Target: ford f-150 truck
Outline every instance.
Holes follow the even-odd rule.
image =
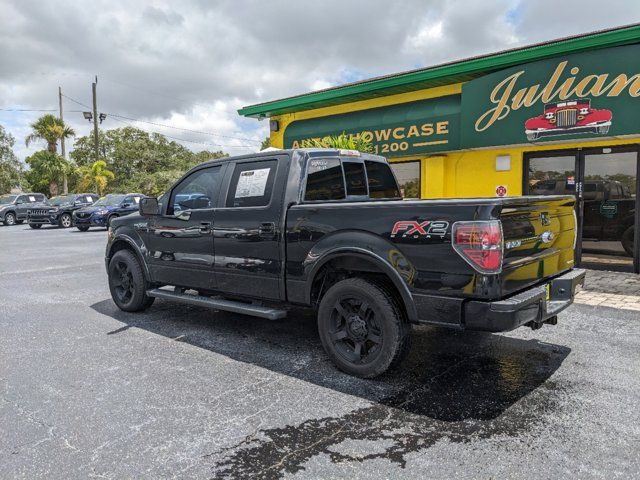
[[[576,227],[573,196],[452,199],[403,201],[393,172],[383,157],[343,150],[303,149],[255,154],[206,162],[185,174],[161,199],[142,198],[139,214],[113,220],[108,233],[106,263],[110,291],[115,304],[124,311],[141,311],[158,298],[273,319],[285,317],[288,306],[306,306],[317,310],[319,336],[328,355],[340,369],[356,376],[375,377],[401,361],[408,351],[411,324],[430,324],[458,329],[499,332],[525,325],[534,329],[557,322],[557,314],[571,304],[575,293],[584,280],[584,271],[573,268]]]

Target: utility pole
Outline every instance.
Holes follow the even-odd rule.
[[[62,91],[60,85],[58,89],[59,99],[59,117],[62,122],[64,122],[63,115],[63,108]],[[63,194],[68,194],[68,179],[66,171],[63,178]],[[62,157],[66,159],[65,139],[62,136],[61,141],[61,153]]]
[[[98,79],[96,74],[95,81],[92,85],[93,109],[94,134],[94,151],[95,157],[94,161],[99,160],[99,150],[98,127],[98,120],[97,99],[96,95],[97,83]]]

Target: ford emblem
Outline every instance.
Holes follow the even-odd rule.
[[[540,238],[543,243],[549,243],[554,239],[554,235],[553,232],[549,231],[546,231],[541,234]]]

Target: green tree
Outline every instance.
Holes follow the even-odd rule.
[[[270,137],[266,137],[262,142],[261,145],[260,150],[263,150],[269,147],[271,147],[271,139]]]
[[[304,148],[327,148],[344,149],[357,150],[366,153],[372,152],[373,148],[371,142],[364,139],[362,135],[349,135],[344,132],[336,136],[328,136],[318,139],[309,139],[301,141],[301,146]]]
[[[83,166],[78,169],[80,178],[78,185],[79,189],[85,191],[94,190],[101,196],[105,193],[108,183],[114,179],[115,177],[114,173],[107,168],[107,163],[103,160],[97,160],[89,166]]]
[[[207,160],[226,157],[225,153],[221,151],[213,152],[207,151],[195,153],[176,142],[169,140],[162,135],[148,132],[132,127],[126,127],[99,132],[99,140],[101,157],[106,162],[107,168],[113,172],[115,177],[108,187],[107,191],[138,192],[150,195],[156,195],[163,192],[188,169]],[[79,167],[88,166],[93,162],[93,135],[76,138],[71,157]]]
[[[47,150],[40,150],[25,159],[30,168],[25,174],[26,177],[33,190],[45,193],[49,193],[50,196],[55,196],[59,194],[58,190],[58,186],[61,180],[67,175],[73,171],[73,166],[61,156]]]
[[[4,127],[0,126],[0,194],[9,193],[13,187],[18,187],[25,188],[24,170],[21,163],[13,152],[13,147],[15,143],[14,137],[4,129]]]
[[[59,118],[51,114],[46,114],[41,117],[31,125],[32,131],[25,139],[25,143],[27,147],[31,144],[37,141],[44,141],[47,145],[47,152],[57,155],[57,145],[60,140],[75,136],[75,131],[69,127]],[[62,179],[64,186],[65,194],[67,189],[67,173],[64,173]],[[57,183],[54,187],[57,193],[58,188]],[[52,166],[52,169],[56,168]]]

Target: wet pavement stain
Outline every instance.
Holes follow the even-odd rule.
[[[235,445],[201,456],[210,463],[213,478],[279,478],[286,474],[304,473],[306,463],[317,457],[325,457],[335,464],[385,459],[401,467],[406,466],[410,455],[426,450],[440,441],[468,443],[478,439],[495,437],[518,438],[544,424],[546,415],[565,407],[571,385],[559,384],[551,378],[571,351],[568,347],[539,341],[477,332],[460,332],[432,327],[416,327],[412,333],[411,355],[399,368],[373,380],[363,380],[339,372],[328,360],[319,342],[314,315],[307,311],[293,312],[288,318],[276,323],[231,314],[217,315],[213,322],[209,310],[198,308],[186,308],[159,301],[148,313],[133,316],[119,311],[107,300],[92,306],[96,311],[109,315],[129,326],[146,330],[173,339],[183,335],[184,342],[205,349],[328,389],[346,394],[344,402],[355,396],[370,402],[369,406],[358,408],[346,414],[309,419],[300,423],[261,429],[250,433]]]
[[[220,453],[222,457],[214,466],[214,478],[280,478],[284,473],[293,474],[304,471],[304,464],[315,456],[326,455],[333,463],[352,462],[364,462],[375,459],[385,459],[404,468],[409,454],[429,448],[438,441],[465,442],[502,435],[515,436],[535,428],[545,413],[556,409],[556,393],[563,388],[548,378],[557,369],[568,353],[566,348],[550,348],[534,342],[539,348],[515,351],[502,348],[491,348],[498,357],[484,355],[468,356],[444,354],[437,358],[432,357],[431,371],[409,389],[368,407],[357,409],[343,416],[311,419],[296,425],[261,430],[238,444]],[[341,451],[341,443],[351,441],[365,441],[388,445],[381,451],[352,453]]]

